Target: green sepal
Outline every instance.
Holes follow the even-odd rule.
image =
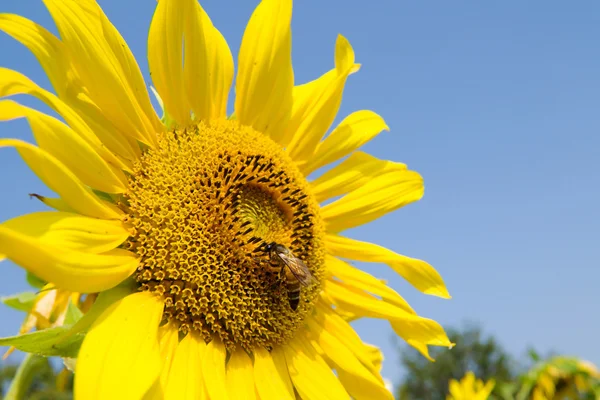
[[[114,198],[109,193],[101,191],[96,189],[92,189],[92,190],[96,195],[98,197],[103,200],[104,200],[112,204],[116,203],[115,202]]]
[[[26,276],[26,280],[30,286],[41,289],[45,286],[47,282],[33,274],[27,271]]]
[[[175,128],[176,124],[176,123],[169,114],[165,111],[163,114],[163,118],[162,116],[161,121],[165,127],[169,130],[173,130]]]
[[[4,297],[0,297],[0,302],[12,308],[20,311],[29,312],[32,308],[35,303],[36,293],[32,292],[22,292],[20,293]]]

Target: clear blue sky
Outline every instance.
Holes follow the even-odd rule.
[[[444,2],[420,1],[296,0],[293,21],[293,55],[296,83],[313,79],[333,66],[333,50],[337,33],[347,36],[363,69],[349,78],[338,120],[349,113],[366,107],[380,113],[392,128],[364,148],[378,157],[404,162],[424,175],[426,188],[424,199],[369,225],[347,232],[351,237],[377,242],[401,253],[430,261],[441,272],[454,299],[448,301],[420,294],[383,265],[368,265],[364,268],[386,279],[421,313],[449,326],[468,321],[480,322],[486,331],[497,336],[509,351],[518,356],[531,344],[542,352],[553,351],[584,357],[600,365],[598,302],[600,222],[600,3],[593,1],[460,1]],[[41,207],[27,196],[28,192],[49,193],[12,150],[0,149],[1,176],[0,221]],[[155,1],[105,1],[99,2],[130,45],[147,79],[146,36]],[[202,3],[229,43],[235,60],[244,27],[257,1],[207,0]],[[16,69],[46,87],[50,86],[35,58],[5,35],[0,35],[0,66]],[[402,373],[393,351],[392,332],[386,323],[369,321],[356,324],[363,340],[381,346],[387,354],[383,375],[395,381]],[[56,31],[41,1],[1,2],[0,11],[20,13]],[[25,290],[22,271],[7,261],[1,265],[0,295]],[[22,316],[2,306],[0,310],[0,336],[14,334]],[[0,137],[32,138],[26,122],[0,123]]]

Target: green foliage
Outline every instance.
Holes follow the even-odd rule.
[[[13,346],[17,349],[25,352],[43,356],[57,356],[71,358],[76,357],[87,330],[98,316],[108,307],[131,292],[130,282],[124,282],[116,287],[100,294],[91,308],[85,315],[76,306],[69,302],[63,325],[15,336],[0,338],[0,346]]]
[[[83,314],[81,310],[71,302],[68,303],[68,304],[64,322],[65,325],[69,325],[74,324],[78,321],[83,317]]]
[[[493,337],[483,337],[481,330],[475,327],[467,327],[463,330],[451,329],[447,331],[450,340],[457,345],[451,349],[432,348],[431,355],[437,361],[432,363],[415,350],[407,346],[401,349],[401,364],[406,371],[406,375],[399,386],[396,396],[401,400],[415,399],[424,400],[445,400],[448,392],[448,384],[451,378],[459,380],[469,371],[473,371],[476,377],[485,381],[494,378],[497,383],[494,393],[500,398],[505,398],[502,392],[507,392],[507,384],[515,378],[514,364],[509,355],[501,347]]]
[[[21,311],[27,312],[31,310],[35,301],[36,295],[34,292],[24,292],[12,295],[3,297],[0,298],[0,302],[14,309]]]
[[[19,350],[39,355],[50,356],[76,357],[84,337],[84,333],[76,333],[67,336],[71,328],[70,325],[41,330],[21,335],[2,338],[0,340],[0,346],[13,346]]]
[[[526,400],[532,397],[533,392],[537,389],[543,392],[544,386],[539,383],[544,379],[553,382],[553,386],[556,393],[562,393],[563,398],[575,398],[579,400],[591,400],[599,398],[600,392],[600,373],[592,366],[574,357],[557,356],[542,360],[538,357],[533,357],[530,352],[530,355],[535,364],[526,372],[519,377],[519,389],[516,393],[515,400]],[[576,380],[585,387],[578,388],[576,384]]]
[[[57,372],[52,366],[47,358],[34,355],[27,355],[19,366],[9,364],[0,366],[0,394],[4,395],[4,400],[72,400],[73,377],[72,374],[66,375],[61,385],[56,384],[61,381]]]

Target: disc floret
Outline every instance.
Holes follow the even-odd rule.
[[[321,238],[323,229],[318,213],[318,205],[311,195],[306,180],[282,149],[267,137],[234,121],[211,122],[160,134],[158,146],[147,151],[136,164],[124,202],[134,233],[127,245],[142,258],[135,277],[141,289],[159,294],[165,299],[164,320],[174,322],[183,334],[193,331],[199,332],[207,342],[218,336],[229,349],[239,345],[249,350],[258,346],[271,348],[290,339],[311,308],[319,290],[324,260]],[[315,284],[302,290],[302,300],[296,311],[291,310],[280,276],[264,266],[269,260],[265,246],[273,241],[286,246],[305,262],[315,279]]]

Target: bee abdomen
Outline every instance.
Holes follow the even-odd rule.
[[[296,311],[299,303],[299,296],[295,298],[289,298],[289,302],[290,306],[293,311]]]
[[[299,282],[298,281],[294,281],[292,282],[288,281],[286,285],[287,286],[288,298],[290,306],[294,312],[297,308],[299,303],[300,297],[300,291],[301,287]]]

